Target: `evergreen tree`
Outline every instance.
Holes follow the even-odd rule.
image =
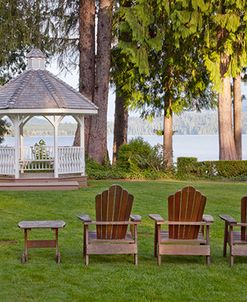
[[[31,47],[38,47],[48,55],[54,55],[56,45],[54,41],[54,38],[56,34],[53,21],[57,2],[53,2],[42,0],[28,0],[24,1],[18,0],[5,0],[7,1],[0,0],[0,16],[1,14],[0,24],[0,84],[3,84],[17,74],[21,73],[26,67],[25,57],[28,50],[29,51]]]
[[[247,64],[246,49],[247,36],[246,35],[247,5],[246,1],[236,0],[238,1],[226,1],[208,1],[209,9],[208,14],[204,16],[204,27],[205,53],[204,58],[206,67],[210,73],[210,77],[215,86],[218,91],[218,110],[219,132],[219,151],[220,159],[225,160],[237,159],[241,151],[237,150],[240,146],[236,147],[236,141],[239,140],[239,134],[234,136],[232,116],[231,77],[235,78]],[[235,125],[239,125],[240,114],[235,114]],[[235,131],[240,132],[239,128]],[[239,108],[239,104],[238,106],[234,108]]]
[[[101,163],[108,159],[107,144],[107,117],[108,99],[110,75],[111,55],[112,29],[113,7],[114,0],[100,0],[99,3],[98,22],[97,31],[97,50],[95,76],[94,103],[98,108],[98,115],[91,118],[90,135],[88,153],[89,157]]]
[[[209,81],[201,56],[200,39],[196,36],[191,36],[191,29],[194,25],[191,20],[192,16],[188,7],[182,11],[180,1],[161,2],[157,1],[147,1],[139,0],[131,7],[125,7],[121,8],[123,22],[120,26],[120,30],[131,32],[131,43],[121,40],[119,44],[122,49],[122,52],[126,54],[134,67],[130,69],[132,79],[124,78],[124,89],[132,91],[130,99],[130,104],[132,108],[142,108],[142,116],[145,117],[163,113],[164,117],[164,161],[169,168],[172,163],[172,113],[179,113],[188,108],[195,108],[199,109],[203,106],[207,106],[211,103],[213,96],[210,90]],[[188,22],[182,33],[175,28],[181,26],[185,21],[186,17]],[[181,20],[177,17],[179,13]]]
[[[129,31],[119,31],[119,24],[121,21],[121,17],[119,13],[119,7],[130,7],[133,5],[133,1],[129,0],[121,0],[116,3],[116,8],[114,12],[114,18],[113,33],[115,40],[115,44],[112,49],[112,55],[111,78],[112,82],[115,87],[115,105],[114,126],[113,149],[113,157],[112,161],[114,165],[118,158],[118,153],[120,146],[127,143],[128,121],[128,100],[131,93],[131,89],[124,89],[122,86],[124,82],[124,79],[131,77],[130,69],[133,68],[133,64],[129,61],[127,56],[121,52],[121,49],[118,45],[118,39],[123,40],[127,42],[131,41]],[[118,36],[121,34],[121,37]]]

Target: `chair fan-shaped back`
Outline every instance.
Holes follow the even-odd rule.
[[[206,197],[201,194],[200,192],[195,190],[195,188],[188,186],[177,192],[175,194],[168,197],[168,220],[173,221],[184,222],[182,221],[191,222],[197,222],[202,221],[203,214],[206,203]],[[187,225],[169,225],[169,238],[174,239],[196,239],[198,235],[199,230],[199,226]]]
[[[125,190],[123,190],[121,186],[117,185],[113,185],[107,190],[97,195],[95,200],[96,204],[96,218],[97,222],[102,221],[108,222],[109,221],[121,222],[122,221],[128,221],[130,216],[134,197]],[[96,229],[97,235],[97,239],[124,239],[126,235],[127,229],[127,225],[108,225],[110,226],[102,225],[97,225]]]
[[[245,197],[242,197],[241,202],[241,223],[246,223],[247,219],[247,196],[243,196]],[[241,240],[245,241],[247,240],[246,227],[241,227]]]

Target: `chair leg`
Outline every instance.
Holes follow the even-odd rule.
[[[157,224],[155,224],[155,228],[154,239],[154,257],[157,257],[157,243],[158,237],[157,239],[158,235],[158,233],[157,235],[158,231]]]
[[[134,265],[138,265],[138,254],[134,254]]]
[[[85,265],[87,266],[89,263],[89,255],[87,254],[88,240],[88,225],[84,225],[84,240],[83,251],[83,255],[85,259]]]
[[[206,264],[209,265],[211,264],[211,256],[206,256]]]
[[[132,237],[134,234],[134,238],[136,249],[136,253],[134,255],[134,265],[138,265],[138,245],[137,241],[138,241],[137,224],[134,224],[133,230],[133,234]]]
[[[209,235],[210,231],[210,227],[208,224],[206,227],[206,245],[209,246],[209,252],[210,250],[210,237]],[[210,255],[206,256],[206,264],[209,265],[210,265],[211,261],[211,253],[210,251]]]
[[[160,267],[161,263],[161,256],[158,251],[157,258],[157,263]]]
[[[228,225],[226,221],[225,223],[224,237],[223,248],[223,257],[227,256],[226,255],[227,250],[228,234]]]
[[[156,247],[157,263],[159,265],[161,265],[161,259],[160,250],[160,246],[161,242],[160,244],[161,238],[160,239],[161,226],[159,225],[157,225],[156,239],[157,239],[156,243]]]
[[[229,263],[230,267],[232,267],[234,263],[234,256],[232,255],[233,241],[233,226],[231,225],[230,224],[229,237],[230,253],[230,258]]]
[[[85,256],[85,265],[88,266],[89,262],[89,255],[87,253]]]

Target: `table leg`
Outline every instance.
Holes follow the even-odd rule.
[[[56,227],[55,231],[55,235],[56,245],[56,262],[59,263],[60,263],[60,259],[61,261],[60,256],[60,255],[58,243],[58,230]]]
[[[28,258],[28,243],[27,245],[28,241],[28,229],[24,229],[24,250],[21,260],[22,264],[23,263],[27,262]]]

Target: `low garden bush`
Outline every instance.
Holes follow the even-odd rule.
[[[115,166],[107,165],[102,165],[97,162],[93,160],[87,159],[86,162],[86,172],[89,178],[92,179],[124,179],[128,177],[127,173],[123,170]]]
[[[116,165],[101,165],[96,162],[91,160],[87,160],[86,165],[86,171],[89,178],[94,179],[154,179],[167,178],[171,176],[171,171],[168,172],[164,170],[162,151],[162,145],[157,145],[153,147],[148,143],[141,138],[136,138],[138,139],[133,139],[127,144],[122,145],[119,150],[118,159]]]
[[[153,147],[148,143],[143,140],[144,139],[140,138],[133,139],[127,144],[122,145],[119,150],[117,164],[117,166],[129,172],[137,172],[150,169],[157,172],[163,170],[164,170],[163,164],[162,149],[160,145],[157,145]]]
[[[216,177],[221,178],[241,180],[247,180],[247,160],[237,161],[207,161],[197,162],[197,158],[191,157],[185,158],[187,157],[180,157],[177,161],[177,173],[179,176],[186,175],[190,175],[200,177],[207,177],[212,178]]]

